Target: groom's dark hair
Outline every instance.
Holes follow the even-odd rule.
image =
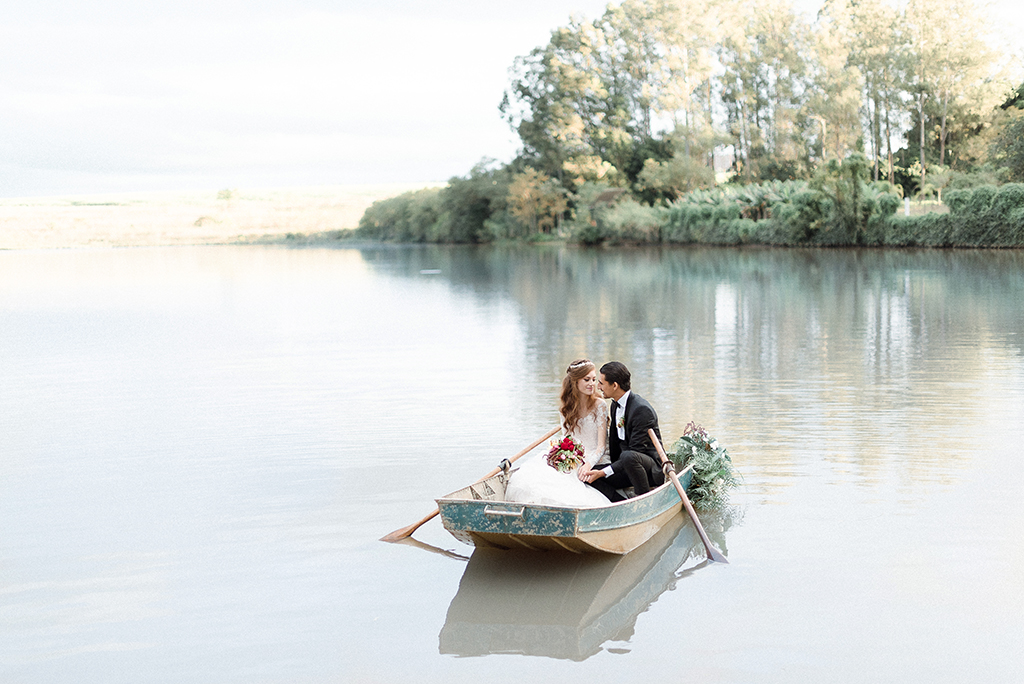
[[[600,372],[604,377],[605,381],[609,383],[617,383],[620,388],[624,391],[629,391],[631,374],[625,365],[617,361],[613,361],[605,364],[600,368]]]

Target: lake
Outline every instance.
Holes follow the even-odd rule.
[[[915,251],[364,246],[343,248],[195,247],[0,252],[0,680],[7,682],[357,682],[686,681],[715,682],[1018,681],[1024,628],[1024,253],[1017,251]],[[730,564],[707,564],[691,525],[679,519],[638,551],[621,558],[565,558],[475,551],[451,538],[436,518],[416,532],[417,543],[387,545],[377,539],[430,513],[435,499],[471,482],[557,424],[557,390],[567,363],[583,355],[630,366],[634,389],[653,403],[669,442],[695,420],[726,445],[743,480],[728,509],[702,518]]]

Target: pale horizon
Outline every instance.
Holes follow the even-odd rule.
[[[541,44],[574,13],[594,19],[608,3],[594,0],[531,1],[509,6],[482,6],[470,3],[300,1],[150,3],[142,5],[121,0],[100,0],[71,8],[49,1],[14,6],[0,28],[0,54],[9,68],[0,89],[0,198],[75,196],[118,193],[393,184],[432,184],[465,174],[484,157],[508,162],[519,148],[518,139],[497,111],[513,60]],[[1021,54],[1024,8],[1001,0],[1000,24],[1018,41],[1005,52]],[[817,3],[808,0],[797,5],[809,9]]]

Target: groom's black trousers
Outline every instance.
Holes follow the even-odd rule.
[[[597,489],[612,502],[620,501],[625,499],[615,490],[633,487],[636,496],[647,493],[652,488],[664,484],[664,474],[654,458],[645,453],[627,450],[622,452],[619,458],[614,464],[614,473],[608,477],[602,477],[594,481],[591,486]]]

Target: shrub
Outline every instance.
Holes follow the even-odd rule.
[[[965,211],[969,204],[973,191],[969,189],[956,189],[945,192],[943,200],[953,214],[959,214]]]
[[[661,227],[664,221],[664,210],[654,207],[643,205],[631,197],[627,198],[605,211],[598,223],[604,223],[609,239],[615,241],[642,242],[661,242]]]
[[[1008,241],[1008,245],[1018,247],[1024,247],[1024,207],[1020,207],[1010,212],[1007,222],[1008,229],[1007,233]]]
[[[789,237],[792,243],[805,243],[813,240],[821,229],[825,218],[831,210],[831,203],[823,192],[816,190],[806,189],[793,196],[791,203],[793,209],[792,213],[786,211],[786,217],[788,221]]]
[[[604,220],[604,215],[609,208],[621,195],[610,197],[613,190],[607,183],[597,182],[586,182],[581,185],[574,199],[575,211],[572,219],[565,224],[570,240],[588,245],[599,244],[612,237]]]
[[[741,208],[738,203],[730,201],[719,205],[713,208],[711,214],[711,220],[718,222],[730,221],[741,218]]]
[[[903,247],[914,246],[918,244],[918,237],[917,230],[919,223],[916,217],[909,217],[896,215],[890,219],[883,243],[888,246],[894,246]]]
[[[1000,183],[998,172],[988,164],[965,172],[953,170],[949,171],[949,181],[943,193],[944,199],[947,192],[951,190],[971,189],[978,186],[987,184],[992,185],[996,185]]]
[[[764,222],[757,222],[751,219],[743,218],[735,219],[730,222],[730,239],[733,244],[738,243],[750,243],[757,232],[758,223]]]
[[[898,210],[902,202],[899,196],[895,192],[891,193],[887,193],[879,197],[878,204],[878,213],[886,217],[895,214]]]
[[[968,212],[976,216],[982,214],[988,211],[997,192],[997,188],[992,185],[983,185],[974,189],[968,202]]]
[[[933,212],[917,217],[919,225],[918,231],[921,245],[932,247],[951,247],[954,222],[952,215]]]
[[[511,172],[508,167],[490,168],[491,161],[486,160],[477,164],[466,177],[453,177],[441,194],[441,214],[434,237],[439,242],[472,243],[487,241],[491,235],[484,223],[494,214],[506,211]]]
[[[992,209],[998,214],[1008,219],[1013,211],[1018,208],[1024,207],[1024,184],[1020,183],[1012,183],[1001,186],[998,190],[992,204]]]
[[[441,189],[432,188],[404,193],[398,196],[374,202],[361,217],[356,233],[359,237],[383,241],[422,242],[429,239],[434,232],[441,214]]]

